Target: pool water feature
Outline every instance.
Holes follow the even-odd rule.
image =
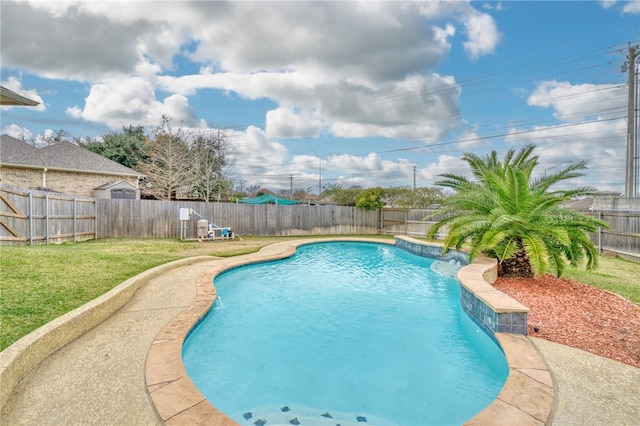
[[[460,424],[494,401],[506,379],[509,369],[500,348],[460,309],[458,281],[452,278],[460,265],[417,256],[386,244],[344,242],[303,245],[288,259],[245,266],[230,270],[214,278],[218,299],[209,315],[191,332],[183,347],[183,361],[190,378],[211,403],[240,424],[417,424]]]

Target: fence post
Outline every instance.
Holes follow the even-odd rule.
[[[33,245],[33,209],[32,205],[33,201],[32,196],[32,192],[28,190],[28,218],[29,238],[28,243],[30,246]]]
[[[93,201],[94,205],[94,239],[98,240],[98,203],[96,198],[95,197]]]
[[[598,230],[598,252],[601,256],[602,252],[602,229],[599,225]],[[601,220],[602,218],[602,212],[600,211],[598,211],[598,220]]]
[[[49,195],[45,193],[45,244],[49,246]]]
[[[73,242],[76,243],[77,241],[77,199],[75,196],[73,199]]]
[[[408,235],[408,223],[409,217],[408,210],[405,210],[404,224],[404,235]]]

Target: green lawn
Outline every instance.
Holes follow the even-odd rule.
[[[266,244],[277,241],[277,238],[244,238],[244,241],[184,242],[177,240],[137,239],[102,239],[72,244],[27,246],[0,246],[0,351],[37,328],[103,294],[124,281],[148,269],[177,259],[200,255],[230,256],[255,251]]]
[[[203,243],[164,239],[104,239],[72,244],[24,247],[0,246],[0,351],[31,331],[101,295],[132,276],[158,265],[182,258],[200,255],[231,256],[252,252],[267,244],[301,237],[274,237],[268,238],[248,237],[241,241],[219,241]],[[591,273],[570,269],[565,276],[621,295],[640,305],[640,264],[603,256],[598,271]]]

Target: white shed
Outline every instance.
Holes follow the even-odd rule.
[[[140,200],[140,192],[138,188],[124,181],[116,181],[107,183],[95,188],[94,189],[94,197],[100,199],[121,199]]]

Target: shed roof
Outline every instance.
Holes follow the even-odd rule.
[[[93,189],[96,190],[105,190],[120,187],[128,187],[132,189],[137,189],[136,187],[127,182],[123,181],[111,181],[113,182],[108,182]]]

